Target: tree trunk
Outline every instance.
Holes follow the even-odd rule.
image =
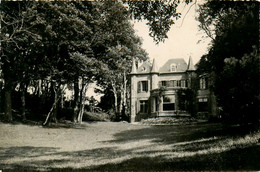
[[[112,89],[114,96],[114,106],[115,108],[116,120],[120,119],[119,118],[118,107],[118,103],[117,98],[118,100],[116,88],[114,84],[112,84]]]
[[[77,117],[79,109],[78,107],[79,103],[79,86],[78,77],[74,82],[74,102],[73,119],[72,119],[75,124],[77,121]]]
[[[83,118],[85,103],[84,105],[85,99],[85,95],[87,88],[88,85],[84,80],[83,78],[82,81],[80,91],[79,105],[80,109],[79,107],[78,119],[78,123],[82,124],[80,123],[82,123],[82,118]]]
[[[2,109],[2,86],[3,84],[0,78],[0,114],[3,110]]]
[[[49,119],[52,119],[56,124],[57,122],[57,105],[61,96],[60,95],[62,89],[60,87],[60,83],[57,88],[55,83],[52,83],[53,87],[54,97],[54,102],[51,109],[50,110],[43,125],[46,125],[49,121]]]
[[[117,95],[118,94],[114,93],[114,98],[115,102],[114,103],[115,109],[116,119],[118,120],[119,119],[118,108]]]
[[[64,95],[65,94],[61,93],[61,97],[60,104],[62,110],[64,107]]]
[[[120,100],[119,109],[120,117],[122,117],[123,103],[124,96],[123,98],[124,94],[123,91],[124,93],[124,88],[122,84],[120,90],[121,90],[120,95]]]
[[[42,80],[40,78],[37,82],[38,83],[38,87],[37,94],[39,98],[42,93]]]
[[[51,115],[53,111],[54,107],[56,103],[54,102],[51,109],[50,110],[48,114],[44,123],[43,124],[44,127],[49,121],[49,118]]]
[[[25,88],[26,88],[24,83],[21,83],[21,88],[20,86],[21,90],[21,102],[22,106],[21,109],[21,113],[23,120],[26,120],[26,116],[25,111],[26,109],[25,105],[26,107],[25,96],[26,91]]]
[[[54,100],[53,109],[52,122],[53,120],[56,124],[57,122],[57,114],[58,106],[57,105],[59,100],[58,96],[59,97],[58,95],[60,91],[59,92],[60,89],[58,85],[57,91],[54,87],[53,89],[54,89],[55,96],[54,94]]]
[[[127,83],[126,74],[124,70],[123,81],[124,81],[123,94],[123,99],[122,97],[123,101],[123,105],[122,114],[125,118],[126,117],[125,114],[126,116],[127,104],[126,100],[127,88]]]
[[[79,110],[78,119],[78,123],[81,124],[82,122],[84,111],[85,104],[81,104]]]
[[[47,80],[42,80],[42,83],[41,94],[42,95],[38,94],[39,101],[38,105],[39,104],[38,112],[39,114],[43,114],[46,108],[46,101],[48,101],[47,98],[49,94],[50,90],[49,92],[49,84]]]
[[[6,85],[4,89],[5,95],[5,114],[8,121],[11,122],[13,120],[12,115],[12,108],[11,93],[12,91],[10,87],[9,89]]]

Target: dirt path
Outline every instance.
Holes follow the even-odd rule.
[[[49,170],[73,170],[107,170],[111,171],[116,170],[188,170],[196,169],[197,170],[244,169],[250,169],[249,167],[245,168],[237,165],[250,160],[246,165],[250,164],[254,169],[260,167],[255,165],[254,161],[260,158],[259,155],[260,149],[257,140],[260,136],[259,132],[252,136],[239,137],[235,139],[231,139],[229,135],[223,136],[223,132],[227,134],[232,131],[223,131],[221,124],[208,124],[181,126],[150,126],[134,125],[126,123],[99,122],[97,123],[85,123],[79,128],[44,128],[40,126],[13,125],[0,123],[0,169],[17,171],[24,170],[48,171]],[[235,163],[230,165],[230,161],[226,161],[231,155]],[[247,152],[238,157],[233,155],[241,154],[241,152]],[[236,152],[238,147],[240,150]],[[251,153],[249,157],[248,152]]]

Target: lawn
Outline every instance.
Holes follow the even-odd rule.
[[[81,171],[92,170],[120,171],[124,170],[131,171],[180,170],[260,170],[260,142],[259,144],[260,133],[250,133],[243,129],[239,129],[237,126],[229,127],[216,123],[205,123],[185,125],[167,125],[159,126],[135,125],[123,122],[114,123],[112,122],[93,122],[75,126],[63,125],[52,127],[46,127],[17,124],[8,124],[0,123],[0,170],[7,171]]]

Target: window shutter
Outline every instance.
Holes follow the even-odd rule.
[[[141,91],[141,81],[138,81],[138,86],[137,84],[138,89],[138,93],[142,92]]]
[[[143,86],[143,90],[141,90],[147,92],[148,90],[148,81],[143,81],[144,85]]]

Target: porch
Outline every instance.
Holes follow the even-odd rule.
[[[151,112],[151,117],[167,117],[180,116],[187,117],[192,116],[187,112],[186,107],[186,102],[185,102],[179,98],[178,94],[178,90],[180,89],[172,88],[159,88],[161,89],[156,89],[151,91]]]

